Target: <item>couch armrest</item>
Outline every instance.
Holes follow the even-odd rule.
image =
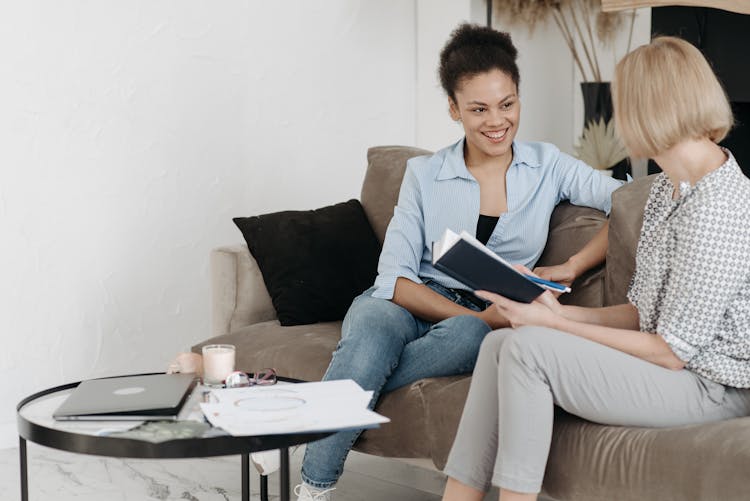
[[[616,190],[612,195],[612,209],[610,215],[609,241],[606,264],[604,300],[605,306],[627,303],[627,293],[630,282],[635,270],[635,258],[642,225],[645,206],[656,174],[645,177],[636,179]]]
[[[210,256],[211,278],[211,303],[212,335],[217,336],[226,334],[243,327],[276,318],[276,313],[257,263],[250,253],[246,245],[223,246],[212,250]]]

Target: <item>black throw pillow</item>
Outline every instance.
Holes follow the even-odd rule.
[[[251,253],[258,263],[281,325],[290,326],[342,319],[354,298],[373,284],[376,274],[380,245],[358,200],[350,201],[310,211],[286,211],[251,217],[233,219],[246,241]]]

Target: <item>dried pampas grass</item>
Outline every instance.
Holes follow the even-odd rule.
[[[599,40],[606,46],[611,46],[617,33],[624,22],[625,14],[618,12],[603,12],[599,11],[596,16],[596,33]]]
[[[495,13],[498,18],[506,20],[512,24],[523,24],[529,27],[532,32],[538,23],[545,22],[553,10],[559,10],[565,7],[572,0],[494,0]]]
[[[605,123],[603,117],[596,121],[591,121],[584,127],[583,134],[579,139],[579,144],[575,147],[577,157],[583,161],[596,169],[608,169],[629,156],[626,149],[615,130],[614,120]]]
[[[584,81],[602,81],[601,73],[597,56],[594,33],[603,46],[613,46],[617,32],[621,29],[628,14],[620,12],[614,13],[605,13],[601,11],[601,0],[492,0],[496,18],[511,24],[522,24],[528,27],[532,33],[538,23],[547,21],[549,17],[553,18],[570,50],[576,65],[582,76]],[[635,15],[635,9],[630,12],[630,33],[626,52],[630,52]]]

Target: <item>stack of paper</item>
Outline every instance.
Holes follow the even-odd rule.
[[[389,419],[367,409],[373,393],[364,390],[352,380],[340,380],[311,383],[285,384],[229,389],[211,390],[208,403],[201,403],[201,409],[210,423],[235,436],[282,434],[306,432],[335,431],[376,427],[381,423],[387,423]]]

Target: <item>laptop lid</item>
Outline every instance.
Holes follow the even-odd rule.
[[[154,374],[89,380],[81,382],[78,386],[53,414],[54,419],[62,420],[174,420],[193,387],[196,379],[194,374]]]

